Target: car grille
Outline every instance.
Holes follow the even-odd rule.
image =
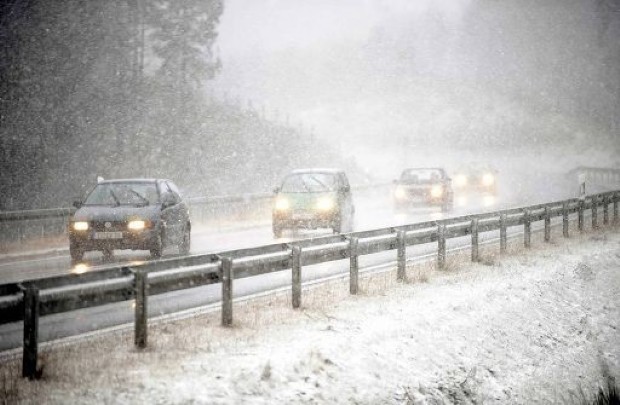
[[[126,223],[121,221],[97,221],[92,223],[92,226],[95,231],[103,232],[122,231],[126,229]],[[109,227],[105,227],[106,223],[108,223],[111,225]]]
[[[417,188],[413,189],[410,189],[409,191],[409,195],[412,197],[423,197],[427,195],[428,194],[428,190],[424,188]]]

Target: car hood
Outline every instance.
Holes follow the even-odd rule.
[[[314,208],[318,200],[321,198],[329,197],[335,200],[337,199],[337,192],[333,191],[332,192],[296,193],[279,193],[277,197],[284,197],[289,201],[290,209],[294,210],[299,209],[310,209]]]
[[[138,218],[143,219],[152,219],[158,216],[161,206],[155,205],[154,205],[140,207],[132,206],[118,206],[114,207],[108,206],[83,206],[78,209],[73,216],[73,220],[80,221],[125,221]]]

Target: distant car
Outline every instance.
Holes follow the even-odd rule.
[[[77,201],[73,203],[77,210],[70,219],[69,226],[70,254],[73,261],[81,261],[85,252],[97,250],[103,252],[104,256],[111,256],[114,249],[149,250],[152,258],[159,258],[165,246],[176,245],[180,254],[189,254],[191,226],[188,208],[173,182],[163,179],[124,179],[100,181],[88,195],[84,201]]]
[[[284,229],[303,229],[332,228],[335,233],[351,231],[354,213],[351,189],[345,172],[337,169],[303,169],[293,171],[284,178],[280,187],[275,189],[272,219],[273,234],[277,238],[281,237]]]
[[[440,168],[408,168],[402,172],[400,178],[394,181],[395,186],[393,194],[394,207],[397,212],[403,211],[411,207],[418,206],[440,206],[443,212],[451,210],[453,206],[453,193],[451,185],[451,180],[447,175],[444,169]]]
[[[488,194],[495,196],[497,193],[497,179],[498,171],[489,166],[475,163],[471,163],[462,166],[456,170],[453,177],[454,179],[454,187],[456,192],[478,192]]]

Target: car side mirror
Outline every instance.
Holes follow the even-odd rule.
[[[169,207],[175,205],[175,201],[172,195],[170,194],[166,194],[163,199],[162,202],[162,208],[164,208],[164,209]]]
[[[280,191],[280,187],[276,187],[273,189],[273,193],[275,194],[278,194]]]
[[[348,192],[350,191],[350,187],[349,185],[346,185],[342,186],[341,190],[344,192]]]
[[[77,199],[73,201],[72,205],[77,209],[79,209],[83,204],[83,202],[81,200]]]

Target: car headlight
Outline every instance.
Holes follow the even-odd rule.
[[[455,177],[455,185],[459,187],[464,187],[467,185],[468,181],[468,180],[467,176],[463,174],[460,174]]]
[[[85,231],[89,229],[89,225],[88,222],[82,221],[78,221],[73,223],[73,229],[77,231]]]
[[[442,186],[438,185],[434,185],[431,189],[431,196],[435,198],[441,197],[443,194],[443,190]]]
[[[482,180],[482,184],[485,186],[490,186],[494,184],[495,179],[492,173],[487,173],[483,175]]]
[[[283,197],[278,197],[275,202],[275,209],[279,211],[284,211],[289,209],[290,208],[290,204],[288,199]]]
[[[400,186],[395,189],[394,194],[395,198],[400,199],[404,199],[407,197],[407,193],[405,188],[401,186]]]
[[[146,226],[146,222],[143,220],[132,220],[128,222],[127,228],[130,230],[135,231],[139,231],[143,230]]]
[[[316,204],[316,208],[321,211],[328,211],[332,210],[335,206],[335,202],[334,202],[333,198],[329,197],[321,197],[323,198],[319,198]]]

